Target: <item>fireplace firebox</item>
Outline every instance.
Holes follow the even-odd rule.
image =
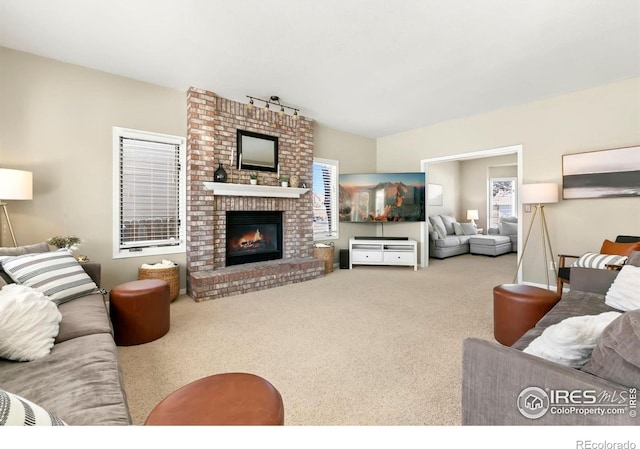
[[[282,211],[227,211],[226,216],[226,266],[236,265],[269,260],[281,259],[283,254],[282,243],[283,239],[282,232]]]

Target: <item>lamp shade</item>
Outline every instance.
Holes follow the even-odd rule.
[[[32,200],[32,172],[19,170],[7,169],[0,169],[0,200]]]
[[[478,210],[467,210],[467,219],[470,220],[474,220],[479,219]]]
[[[522,186],[521,193],[521,197],[522,203],[527,204],[558,203],[558,186],[554,183],[537,183],[535,184],[526,184]]]

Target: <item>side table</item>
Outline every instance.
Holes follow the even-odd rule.
[[[549,290],[521,284],[503,284],[495,287],[493,291],[494,299],[494,337],[500,343],[507,346],[511,346],[530,329],[560,300],[560,296]]]
[[[133,281],[118,285],[111,290],[109,303],[110,315],[114,330],[114,338],[117,345],[122,346],[136,345],[153,341],[163,336],[169,331],[170,323],[170,309],[169,286],[166,281],[157,279]]]

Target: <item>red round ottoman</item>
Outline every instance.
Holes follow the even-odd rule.
[[[256,375],[245,373],[224,373],[206,377],[190,383],[170,394],[153,409],[145,421],[145,425],[221,425],[225,426],[236,425],[284,425],[284,408],[281,396],[277,389],[266,380]]]
[[[113,288],[110,292],[109,304],[110,308],[110,316],[114,330],[114,338],[117,345],[122,346],[136,345],[153,341],[163,336],[169,331],[170,323],[170,287],[166,281],[157,279],[133,281],[121,284]]]
[[[504,284],[494,287],[493,291],[494,305],[494,337],[500,343],[507,346],[511,346],[530,329],[560,300],[560,296],[549,290],[521,284]]]

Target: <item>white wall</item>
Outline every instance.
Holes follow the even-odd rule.
[[[377,166],[400,171],[416,169],[420,160],[466,153],[521,144],[523,148],[523,183],[554,182],[562,186],[562,154],[590,151],[640,145],[640,77],[595,88],[519,106],[443,123],[377,139]],[[638,235],[640,227],[640,198],[628,198],[567,200],[545,207],[554,253],[580,253],[599,250],[604,239],[613,239],[619,234]],[[525,281],[544,282],[544,270],[541,251],[534,246],[542,241],[532,233],[530,245],[523,263]],[[524,218],[526,234],[529,218],[527,213]]]

